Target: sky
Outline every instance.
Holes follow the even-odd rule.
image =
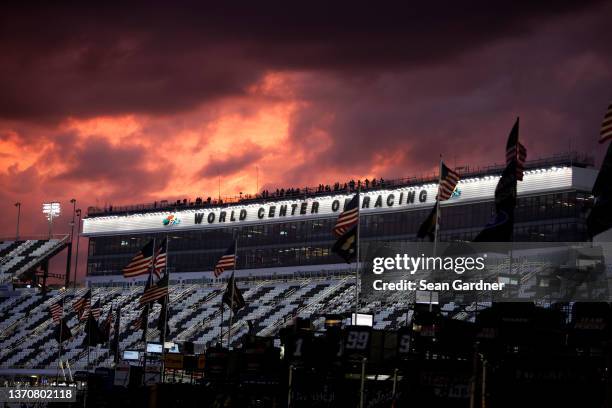
[[[36,7],[0,6],[0,209],[4,220],[0,225],[0,237],[11,238],[16,232],[16,202],[22,202],[21,235],[45,235],[49,229],[40,209],[43,201],[59,201],[65,209],[52,228],[55,233],[69,233],[73,197],[85,214],[89,206],[147,203],[155,200],[252,194],[259,188],[302,187],[368,177],[396,178],[434,173],[440,153],[450,165],[486,165],[503,162],[505,139],[516,117],[520,117],[520,136],[530,159],[573,150],[601,159],[602,151],[597,139],[603,113],[612,98],[611,2],[593,1],[492,2],[487,1],[376,5],[371,2],[251,2],[229,6],[188,1],[179,7],[153,2],[87,7],[56,3]],[[80,270],[85,268],[86,239],[81,244]]]

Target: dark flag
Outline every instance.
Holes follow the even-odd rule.
[[[63,314],[63,307],[62,302],[61,300],[57,302],[50,306],[50,310],[52,317],[53,321],[57,323],[58,322],[60,321]]]
[[[66,318],[61,318],[60,324],[56,327],[54,334],[54,337],[58,343],[61,343],[72,338],[72,333],[66,322]]]
[[[588,234],[592,238],[596,235],[612,228],[612,144],[610,144],[605,157],[603,161],[592,191],[594,198],[594,202],[586,221]]]
[[[357,225],[359,221],[359,193],[357,193],[351,200],[347,205],[343,212],[340,213],[333,229],[333,232],[337,238],[342,236],[353,227]]]
[[[527,154],[526,148],[519,142],[519,120],[518,117],[508,137],[506,149],[506,165],[508,166],[514,163],[516,174],[516,178],[519,182],[523,180],[524,166]]]
[[[85,336],[82,343],[82,347],[94,346],[98,344],[103,344],[103,336],[101,332],[97,322],[91,313],[89,313],[87,321],[85,325]]]
[[[347,263],[351,263],[356,259],[357,239],[358,239],[357,226],[352,226],[354,227],[344,234],[339,238],[337,240],[332,247],[331,251],[337,254],[344,259]]]
[[[114,324],[113,335],[113,339],[111,343],[110,348],[113,353],[115,363],[119,362],[120,342],[120,307],[119,305],[116,311],[116,316]]]
[[[417,238],[422,239],[428,237],[430,241],[434,241],[435,234],[436,218],[437,212],[438,202],[437,200],[431,211],[427,217],[420,226],[417,234]]]
[[[147,307],[144,307],[141,311],[141,312],[138,318],[132,322],[131,327],[136,330],[140,329],[144,331],[145,329],[148,325],[148,312]]]
[[[157,328],[159,331],[160,339],[160,343],[170,336],[170,328],[167,322],[169,318],[167,315],[168,311],[168,305],[167,298],[163,298],[159,303],[162,305],[157,324]],[[164,337],[164,322],[166,322],[166,331]]]
[[[168,289],[169,275],[166,273],[161,279],[154,284],[151,284],[151,277],[149,280],[141,297],[139,301],[140,306],[143,306],[147,304],[155,301],[159,299],[163,298],[168,295]]]
[[[135,255],[127,266],[123,270],[123,277],[128,278],[148,274],[152,265],[153,260],[154,244],[153,240],[151,240]]]
[[[448,200],[452,195],[460,178],[459,174],[449,168],[443,163],[441,163],[441,167],[440,182],[438,192],[438,200],[443,201]]]
[[[112,305],[105,320],[101,323],[100,328],[101,334],[102,332],[103,342],[107,344],[110,340],[110,335],[112,324],[112,318],[113,310]]]
[[[484,229],[474,238],[474,242],[507,242],[512,241],[513,237],[514,221],[514,210],[516,205],[517,185],[517,173],[515,167],[515,163],[511,163],[505,169],[497,185],[495,192],[495,215],[492,221],[486,225]]]
[[[233,273],[228,282],[228,283],[222,299],[224,303],[228,305],[230,308],[235,313],[246,306],[246,303],[243,297],[241,292],[237,286],[235,280]]]
[[[161,277],[162,273],[165,269],[167,264],[167,243],[168,239],[167,238],[162,241],[160,246],[157,250],[155,258],[155,266],[154,271],[155,275],[159,278]]]
[[[91,289],[89,289],[82,297],[77,300],[73,302],[72,306],[74,311],[76,312],[79,319],[83,321],[83,318],[87,318],[91,304]]]
[[[252,320],[247,320],[248,330],[248,334],[251,335],[256,335],[256,330],[255,328]]]
[[[603,143],[608,140],[612,138],[612,104],[610,104],[604,117],[600,130],[600,136],[599,143]]]
[[[235,268],[236,262],[236,256],[235,252],[236,246],[234,242],[226,251],[222,257],[218,261],[214,268],[214,276],[219,277],[226,269],[230,269]]]

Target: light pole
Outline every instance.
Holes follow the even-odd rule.
[[[67,288],[69,285],[71,269],[72,253],[72,249],[74,242],[74,227],[75,223],[76,203],[76,199],[72,198],[69,202],[73,204],[73,209],[71,225],[70,242],[68,246],[67,255],[66,269],[65,276],[65,287]]]
[[[61,212],[61,206],[59,202],[51,202],[49,203],[43,203],[42,207],[42,211],[46,216],[49,222],[49,240],[52,236],[52,228],[53,218],[59,216]]]
[[[20,218],[20,213],[21,203],[19,202],[17,202],[14,204],[17,208],[17,216],[16,235],[16,239],[14,240],[18,241],[19,239]]]
[[[78,270],[79,250],[80,235],[81,217],[81,209],[76,209],[76,215],[78,216],[77,235],[76,251],[75,264],[74,272],[73,289],[76,290],[77,270]]]

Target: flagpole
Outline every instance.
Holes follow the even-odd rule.
[[[150,310],[150,302],[147,302],[145,307],[146,319],[144,319],[145,323],[145,327],[143,329],[144,352],[143,355],[144,359],[143,364],[143,373],[142,384],[146,386],[146,378],[147,356],[147,340],[148,322],[148,318]],[[154,235],[153,239],[152,256],[152,260],[151,267],[149,273],[149,280],[152,285],[152,276],[155,265],[156,253],[155,255],[156,243],[156,238]],[[163,351],[163,344],[162,349]]]
[[[219,326],[219,331],[218,344],[221,345],[222,345],[223,328],[224,318],[224,310],[223,295],[222,293],[221,300],[220,308],[221,310],[221,320]]]
[[[116,366],[119,360],[119,338],[120,324],[120,320],[121,304],[119,304],[117,309],[116,312],[116,319],[114,323],[114,332],[113,334],[115,338],[113,339],[114,353],[114,360],[115,366]]]
[[[441,214],[440,206],[441,203],[439,199],[440,187],[442,179],[441,180],[442,172],[442,156],[440,153],[439,168],[438,191],[436,198],[436,205],[437,203],[436,209],[435,222],[434,237],[433,256],[437,255],[436,254],[438,238],[439,226],[439,218]]]
[[[165,271],[168,281],[168,290],[165,301],[165,307],[163,308],[164,316],[164,323],[162,335],[162,373],[161,380],[163,384],[165,380],[165,349],[167,321],[168,316],[169,302],[170,277],[169,274],[169,238],[167,233],[166,235],[166,246],[165,250],[166,252]]]
[[[359,311],[359,284],[360,278],[359,274],[360,250],[360,210],[361,206],[360,199],[360,188],[361,186],[358,182],[357,199],[357,224],[356,255],[355,286],[355,323],[357,319],[357,314]]]
[[[65,289],[62,295],[62,310],[60,322],[59,338],[58,357],[58,367],[56,377],[56,383],[59,377],[59,369],[61,362],[62,346],[63,332],[62,334],[63,329],[64,309],[65,298],[65,294],[66,290]]]
[[[90,306],[87,320],[86,320],[87,340],[88,338],[87,347],[87,371],[89,371],[90,361],[90,350],[91,344],[90,346],[91,338],[91,325],[89,319],[91,317],[93,317],[91,313],[91,306]]]
[[[439,219],[441,215],[441,211],[440,206],[441,208],[440,194],[440,190],[442,179],[442,169],[443,163],[442,158],[442,154],[440,154],[439,165],[439,171],[438,186],[436,198],[436,207],[435,222],[434,237],[433,252],[432,256],[434,257],[436,256],[438,239],[439,229]],[[429,311],[432,312],[432,293],[430,290],[429,295]]]
[[[233,308],[234,306],[235,286],[236,288],[235,274],[237,259],[237,238],[235,238],[234,243],[234,257],[232,279],[232,283],[230,307],[230,316],[228,330],[228,351],[231,343],[231,330],[233,322],[234,312]]]

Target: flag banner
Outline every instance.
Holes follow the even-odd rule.
[[[121,309],[119,305],[116,311],[116,315],[114,324],[113,335],[113,340],[111,343],[110,348],[113,353],[114,357],[114,361],[116,364],[119,360],[120,352],[120,331],[121,323],[120,319],[121,313],[120,315]]]
[[[76,312],[79,319],[87,318],[91,304],[91,289],[89,289],[82,297],[77,300],[73,302],[72,306],[74,311]]]
[[[85,325],[85,330],[84,328],[85,336],[81,346],[84,347],[95,346],[95,345],[104,343],[104,339],[97,322],[91,313],[90,313]]]
[[[112,324],[113,314],[113,308],[111,304],[111,307],[107,315],[106,319],[102,322],[100,326],[100,330],[102,334],[104,344],[109,343]]]
[[[495,213],[493,218],[473,240],[475,242],[507,242],[512,241],[513,237],[514,221],[514,212],[516,204],[517,188],[517,178],[514,163],[510,163],[505,169],[496,187],[495,194]]]
[[[214,276],[218,277],[227,269],[231,269],[235,268],[236,262],[236,256],[235,251],[236,247],[235,243],[231,243],[233,244],[228,248],[224,254],[218,261],[214,268]]]
[[[154,243],[152,239],[134,256],[130,262],[122,271],[125,278],[135,277],[148,274],[152,266],[154,249]]]
[[[452,195],[460,179],[459,174],[449,168],[443,163],[441,163],[441,168],[440,181],[438,193],[438,200],[443,201],[448,200]]]
[[[357,252],[356,254],[358,235],[357,230],[357,226],[352,226],[354,227],[338,238],[332,247],[331,251],[337,254],[341,257],[348,263],[353,262],[356,258]]]
[[[101,311],[100,300],[97,300],[91,308],[90,312],[94,319],[98,320],[99,319],[101,315]]]
[[[434,242],[436,221],[438,203],[437,200],[431,211],[427,217],[420,226],[417,233],[417,238],[422,239],[428,237],[430,241]]]
[[[587,217],[587,232],[591,238],[612,228],[612,143],[608,148],[592,190],[594,197],[593,205]]]
[[[168,322],[169,318],[170,319],[168,306],[167,298],[162,298],[159,302],[162,306],[159,316],[157,324],[157,329],[159,330],[159,334],[160,344],[171,336],[170,329]],[[166,330],[164,334],[164,322],[166,322]]]
[[[359,193],[357,193],[346,206],[346,208],[339,215],[335,225],[333,231],[336,237],[340,237],[343,235],[353,227],[357,225],[359,221]]]
[[[599,143],[603,143],[608,140],[612,138],[612,104],[610,104],[604,116],[600,130],[600,136]]]
[[[62,319],[61,317],[60,323],[55,329],[54,333],[54,337],[58,343],[61,343],[72,338],[72,333],[70,329],[67,324],[66,319],[64,316]]]
[[[519,120],[518,117],[508,137],[506,148],[506,165],[508,166],[514,164],[514,168],[516,172],[516,179],[522,182],[524,173],[524,166],[527,155],[527,150],[519,141]]]
[[[148,312],[147,307],[144,307],[141,311],[137,319],[134,320],[131,325],[132,328],[137,330],[139,329],[144,330],[148,325]]]
[[[150,278],[139,301],[140,306],[143,306],[147,304],[155,301],[164,297],[168,295],[168,289],[169,275],[166,273],[160,280],[153,284],[151,284],[151,280]]]
[[[167,265],[167,248],[168,240],[166,237],[162,242],[156,252],[155,261],[155,265],[154,272],[158,279],[160,278]]]
[[[229,280],[225,291],[223,295],[223,302],[228,305],[233,312],[235,313],[246,306],[246,303],[243,297],[241,292],[237,286],[235,280],[233,273]]]
[[[58,322],[60,321],[63,315],[63,307],[62,302],[61,300],[57,302],[50,306],[50,310],[53,321],[57,323]]]

